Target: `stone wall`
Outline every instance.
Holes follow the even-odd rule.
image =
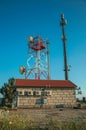
[[[56,107],[58,105],[62,104],[66,107],[71,107],[75,105],[76,103],[76,98],[74,90],[75,91],[73,88],[52,88],[43,90],[40,88],[35,88],[37,89],[33,88],[26,88],[28,89],[24,88],[17,88],[18,93],[19,92],[22,91],[22,95],[21,93],[18,97],[17,106],[20,107],[28,107],[26,108],[35,107],[42,107],[40,106],[48,108],[46,107]],[[29,95],[25,96],[24,93],[26,91],[32,92],[31,93],[31,95]],[[33,93],[34,91],[39,92],[39,95],[33,95]],[[47,92],[47,94],[45,95],[41,95],[41,92]]]

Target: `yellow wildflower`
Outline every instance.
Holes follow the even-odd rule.
[[[12,123],[10,120],[9,124],[11,125]]]
[[[9,110],[7,110],[7,113],[9,113]]]

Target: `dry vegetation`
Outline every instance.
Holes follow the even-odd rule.
[[[86,109],[69,109],[63,108],[65,109],[25,109],[9,110],[0,110],[0,130],[32,130],[30,129],[35,130],[86,130]]]

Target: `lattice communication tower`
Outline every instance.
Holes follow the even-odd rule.
[[[49,51],[49,42],[48,40],[44,40],[39,36],[35,37],[29,37],[28,42],[28,53],[27,64],[28,68],[27,68],[23,66],[20,67],[20,73],[26,76],[25,77],[25,78],[32,79],[36,79],[40,80],[41,79],[46,79],[44,80],[48,79],[49,81],[50,77],[50,58],[49,54],[50,56]]]

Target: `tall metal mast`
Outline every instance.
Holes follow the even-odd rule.
[[[64,17],[64,14],[61,14],[61,19],[60,24],[62,28],[62,38],[63,44],[64,58],[64,66],[65,76],[65,80],[68,80],[68,67],[67,58],[66,45],[66,41],[67,39],[65,33],[65,29],[64,31],[65,26],[67,23],[67,22]]]
[[[47,79],[50,80],[50,54],[49,43],[50,45],[49,41],[46,42],[47,50],[47,61],[48,71],[48,75]]]

